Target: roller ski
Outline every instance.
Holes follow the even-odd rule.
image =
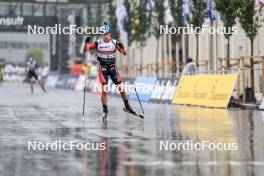
[[[108,113],[107,115],[107,113],[103,113],[102,118],[103,122],[106,122],[107,118]]]
[[[125,107],[123,109],[124,111],[131,114],[139,117],[143,119],[144,119],[144,116],[140,114],[135,112],[130,106],[128,103],[125,103]]]
[[[44,87],[40,82],[39,84],[41,88],[44,93],[47,93],[46,89]]]

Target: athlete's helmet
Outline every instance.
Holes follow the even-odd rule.
[[[108,23],[104,23],[104,25],[100,27],[100,34],[112,33],[111,32],[111,28],[106,24]]]
[[[29,59],[29,62],[33,62],[33,58],[31,56]]]

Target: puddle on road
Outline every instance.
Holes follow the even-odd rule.
[[[85,117],[80,117],[73,113],[64,113],[72,110],[66,110],[68,106],[60,107],[59,111],[49,106],[51,112],[44,114],[37,114],[42,112],[42,108],[47,109],[44,105],[39,107],[41,111],[34,111],[34,117],[30,117],[30,112],[24,112],[22,116],[15,116],[21,123],[8,123],[7,117],[2,117],[0,120],[1,127],[0,132],[0,175],[46,175],[63,175],[67,176],[80,175],[86,176],[95,175],[103,176],[110,175],[165,175],[216,176],[220,175],[229,176],[260,176],[264,171],[264,129],[262,120],[263,116],[262,112],[252,112],[248,111],[204,109],[196,108],[166,106],[152,107],[152,105],[147,105],[146,114],[149,114],[144,121],[139,121],[123,112],[116,111],[117,113],[113,118],[109,118],[107,125],[103,125],[101,120],[87,114]],[[28,151],[26,143],[30,139],[34,139],[40,142],[52,142],[57,139],[63,142],[72,140],[83,143],[90,142],[94,142],[105,143],[105,149],[92,151],[88,150],[56,151]],[[168,141],[170,144],[189,141],[199,142],[205,140],[214,143],[237,143],[239,150],[231,151],[206,150],[202,151],[168,150],[169,151],[160,150],[160,141]],[[15,112],[21,112],[25,106],[16,106]],[[34,129],[26,125],[34,125]],[[56,118],[52,118],[55,112]],[[21,134],[17,134],[18,130]]]

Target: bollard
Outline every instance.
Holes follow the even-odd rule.
[[[245,68],[244,70],[245,62],[244,57],[241,57],[240,60],[240,66],[242,78],[242,84],[243,98],[243,103],[247,102],[246,101],[246,95],[245,88],[246,90],[245,79]]]

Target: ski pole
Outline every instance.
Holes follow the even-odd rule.
[[[136,87],[134,84],[134,90],[135,92],[139,103],[142,111],[144,115],[144,112],[142,104],[136,89]],[[127,75],[131,75],[130,74],[126,60],[127,60],[125,57],[125,60],[123,56],[124,63],[125,61]],[[132,76],[131,78],[131,83],[132,81]]]
[[[85,99],[86,95],[86,90],[88,75],[87,64],[85,64],[85,70],[84,68],[85,74],[85,80],[84,85],[85,83],[84,87],[83,102],[83,114],[84,116],[85,108],[85,103],[86,97]],[[89,53],[88,54],[89,50],[89,48],[85,54],[85,59],[87,63],[88,59]]]
[[[142,105],[139,97],[135,86],[134,84],[134,90],[136,94],[138,100],[142,111],[144,115],[143,105],[142,107]]]
[[[86,77],[85,80],[85,84],[84,88],[83,101],[83,113],[82,113],[84,116],[85,106],[85,96],[86,92],[85,94],[86,90]]]

